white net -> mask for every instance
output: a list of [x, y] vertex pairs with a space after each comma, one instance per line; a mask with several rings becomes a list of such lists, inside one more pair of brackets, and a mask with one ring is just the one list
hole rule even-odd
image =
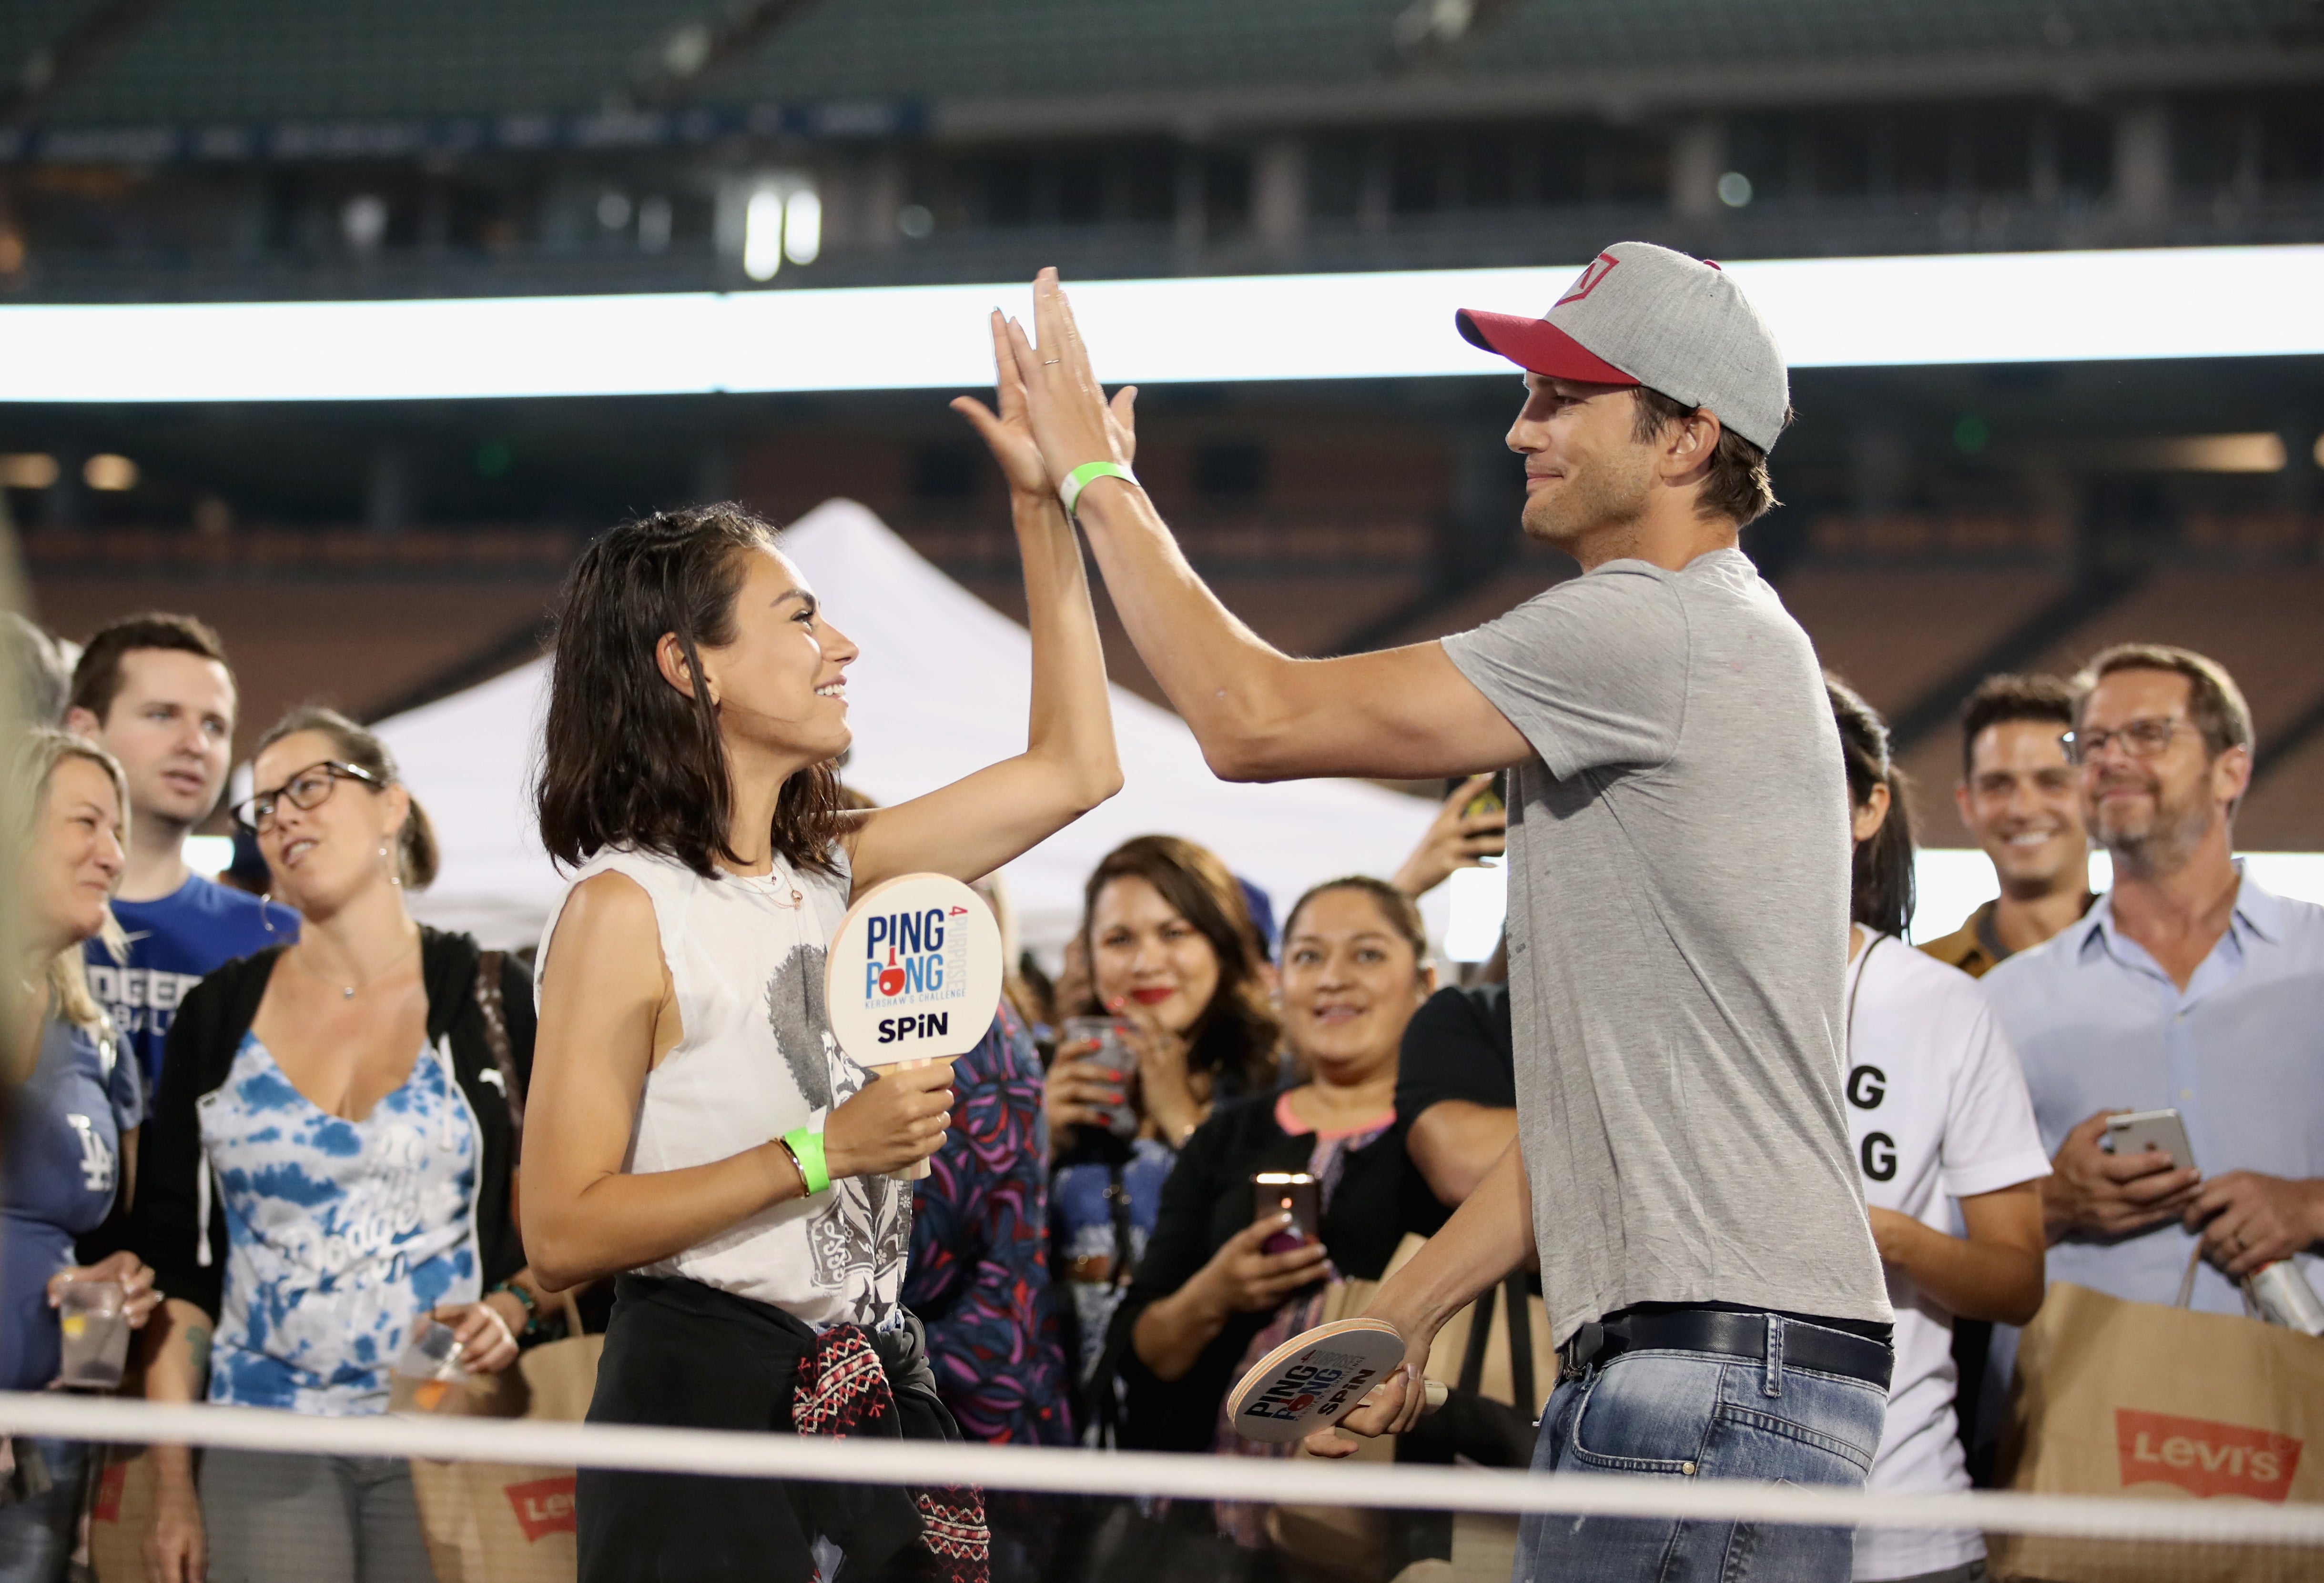
[[[992, 1521], [991, 1578], [1010, 1583], [1161, 1583], [1222, 1577], [1383, 1583], [1498, 1583], [1508, 1577], [1519, 1517], [1537, 1514], [1586, 1524], [1628, 1519], [1981, 1532], [1996, 1575], [2080, 1581], [2324, 1578], [2324, 1507], [2235, 1499], [2084, 1497], [1977, 1492], [1949, 1496], [1878, 1496], [1737, 1481], [1536, 1475], [1459, 1467], [1051, 1450], [402, 1415], [353, 1420], [60, 1396], [0, 1394], [0, 1431], [48, 1442], [115, 1448], [90, 1459], [91, 1564], [99, 1579], [145, 1578], [141, 1553], [155, 1522], [151, 1445], [198, 1446], [213, 1468], [259, 1467], [284, 1492], [310, 1467], [410, 1468], [427, 1540], [424, 1569], [442, 1583], [575, 1577], [575, 1469], [583, 1468], [861, 1486], [982, 1486]], [[309, 1523], [212, 1538], [257, 1558], [247, 1577], [388, 1577]], [[1212, 1502], [1261, 1513], [1258, 1546], [1222, 1540]], [[817, 1555], [825, 1583], [876, 1575], [823, 1546]], [[764, 1487], [737, 1482], [734, 1499]]]

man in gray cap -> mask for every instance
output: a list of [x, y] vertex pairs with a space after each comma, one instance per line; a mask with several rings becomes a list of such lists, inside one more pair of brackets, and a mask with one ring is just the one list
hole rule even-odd
[[[1380, 1291], [1370, 1311], [1397, 1327], [1416, 1370], [1444, 1321], [1537, 1254], [1561, 1366], [1536, 1448], [1536, 1468], [1860, 1487], [1883, 1430], [1892, 1316], [1847, 1137], [1840, 1048], [1851, 849], [1842, 764], [1818, 663], [1806, 637], [1738, 547], [1738, 530], [1774, 503], [1764, 461], [1789, 416], [1786, 368], [1772, 334], [1724, 272], [1669, 250], [1626, 242], [1602, 253], [1542, 319], [1464, 310], [1460, 333], [1523, 367], [1526, 399], [1507, 441], [1526, 461], [1525, 531], [1573, 555], [1584, 574], [1443, 642], [1321, 661], [1287, 658], [1256, 639], [1200, 583], [1134, 479], [1053, 272], [1036, 283], [1039, 347], [1010, 327], [1035, 440], [1087, 534], [1131, 639], [1222, 778], [1447, 777], [1510, 766], [1509, 951], [1518, 1137], [1442, 1232]], [[1594, 1517], [1526, 1521], [1518, 1579], [1849, 1578], [1849, 1530]], [[1344, 1422], [1361, 1434], [1409, 1427], [1424, 1400], [1399, 1379]], [[1354, 1449], [1329, 1430], [1309, 1443], [1325, 1455]]]

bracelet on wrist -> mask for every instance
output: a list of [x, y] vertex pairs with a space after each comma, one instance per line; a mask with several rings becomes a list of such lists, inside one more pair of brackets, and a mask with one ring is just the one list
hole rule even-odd
[[524, 1322], [520, 1334], [525, 1338], [538, 1334], [540, 1329], [540, 1318], [538, 1302], [532, 1294], [512, 1278], [496, 1285], [488, 1295], [504, 1293], [515, 1297], [524, 1312]]
[[828, 1188], [831, 1183], [825, 1155], [824, 1134], [819, 1130], [800, 1127], [777, 1139], [798, 1170], [807, 1195], [811, 1196]]
[[1087, 485], [1100, 477], [1117, 477], [1136, 487], [1139, 481], [1128, 467], [1110, 460], [1083, 464], [1069, 474], [1059, 487], [1059, 499], [1069, 520], [1075, 515], [1078, 500]]

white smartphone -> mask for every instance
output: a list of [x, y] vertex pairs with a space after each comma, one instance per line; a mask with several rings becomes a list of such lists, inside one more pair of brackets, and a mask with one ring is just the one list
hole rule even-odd
[[2188, 1168], [2196, 1164], [2180, 1113], [2174, 1108], [2116, 1114], [2107, 1118], [2107, 1128], [2110, 1147], [2117, 1155], [2159, 1151], [2170, 1156], [2173, 1168]]

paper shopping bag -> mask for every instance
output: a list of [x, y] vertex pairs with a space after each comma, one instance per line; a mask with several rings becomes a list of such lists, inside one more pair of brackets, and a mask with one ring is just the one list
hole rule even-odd
[[[2235, 1503], [2324, 1503], [2324, 1340], [2245, 1318], [2121, 1300], [2070, 1283], [2056, 1283], [2020, 1342], [1999, 1469], [2004, 1483], [2020, 1491]], [[2041, 1536], [1992, 1535], [1989, 1562], [1997, 1577], [2061, 1583], [2261, 1583], [2324, 1574], [2324, 1560], [2316, 1551], [2255, 1546], [2115, 1542]]]
[[104, 1447], [105, 1463], [97, 1482], [89, 1514], [89, 1558], [98, 1583], [143, 1583], [145, 1577], [143, 1547], [153, 1516], [155, 1482], [152, 1451], [142, 1445]]
[[[415, 1458], [410, 1468], [430, 1558], [438, 1583], [573, 1583], [577, 1569], [574, 1498], [575, 1469], [567, 1467], [433, 1462]], [[604, 1341], [602, 1335], [581, 1334], [578, 1314], [568, 1305], [569, 1337], [522, 1353], [515, 1371], [522, 1387], [521, 1417], [578, 1422], [587, 1412]]]
[[477, 1463], [438, 1463], [414, 1459], [411, 1472], [430, 1560], [438, 1583], [573, 1583], [577, 1569], [575, 1532], [573, 1469]]

